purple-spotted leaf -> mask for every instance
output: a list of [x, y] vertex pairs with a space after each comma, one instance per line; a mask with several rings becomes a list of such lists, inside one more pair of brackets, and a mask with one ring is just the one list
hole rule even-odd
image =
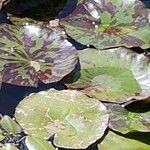
[[23, 128], [24, 132], [30, 135], [46, 139], [54, 135], [54, 144], [59, 147], [62, 147], [72, 149], [84, 149], [96, 141], [103, 136], [104, 132], [107, 127], [108, 123], [108, 116], [106, 108], [100, 101], [94, 98], [90, 98], [83, 93], [79, 91], [73, 90], [67, 90], [59, 91], [52, 89], [47, 91], [43, 91], [36, 94], [32, 94], [24, 99], [16, 108], [15, 116], [17, 121], [21, 126]]
[[[146, 138], [143, 136], [140, 137], [141, 141], [133, 139], [131, 139], [118, 135], [113, 132], [110, 131], [106, 136], [102, 142], [98, 145], [98, 150], [109, 150], [111, 147], [111, 150], [148, 150], [150, 149], [150, 145], [143, 142], [142, 143], [142, 139], [144, 141]], [[149, 138], [148, 136], [147, 140]]]
[[117, 48], [115, 49], [111, 49], [107, 51], [102, 51], [94, 49], [87, 49], [79, 52], [80, 66], [81, 69], [72, 74], [67, 76], [63, 81], [69, 88], [74, 89], [82, 89], [84, 93], [91, 97], [95, 97], [102, 101], [119, 102], [119, 103], [138, 100], [149, 97], [150, 95], [150, 63], [149, 59], [142, 54], [135, 53], [130, 50], [123, 48]]
[[125, 134], [129, 132], [139, 131], [142, 132], [149, 132], [150, 130], [150, 112], [141, 113], [137, 113], [131, 112], [127, 110], [121, 106], [116, 104], [111, 104], [107, 103], [106, 105], [108, 110], [110, 119], [109, 120], [109, 128], [110, 128], [115, 131], [119, 132], [123, 134]]
[[79, 42], [83, 44], [89, 44], [93, 45], [97, 48], [102, 49], [113, 47], [125, 46], [128, 47], [141, 47], [145, 49], [150, 47], [150, 9], [146, 8], [144, 4], [139, 0], [132, 0], [128, 1], [122, 0], [85, 0], [79, 4], [73, 13], [65, 18], [61, 18], [60, 24], [63, 25], [68, 35], [70, 36]]
[[47, 28], [42, 26], [34, 25], [26, 25], [20, 28], [15, 26], [9, 25], [1, 25], [0, 28], [0, 70], [3, 77], [4, 82], [16, 85], [25, 86], [37, 86], [39, 80], [45, 83], [57, 82], [73, 70], [77, 62], [77, 51], [72, 45], [65, 37], [63, 29], [57, 28]]

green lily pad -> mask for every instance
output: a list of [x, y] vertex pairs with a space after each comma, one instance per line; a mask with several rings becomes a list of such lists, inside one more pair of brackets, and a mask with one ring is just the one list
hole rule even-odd
[[41, 139], [37, 137], [35, 137], [27, 136], [25, 140], [25, 143], [28, 149], [31, 150], [54, 150], [55, 148], [53, 146], [43, 139]]
[[0, 147], [0, 150], [20, 150], [12, 144], [8, 144], [10, 143], [3, 145], [5, 146]]
[[10, 133], [11, 134], [17, 134], [22, 132], [22, 130], [20, 126], [13, 120], [8, 116], [6, 115], [3, 117], [2, 118], [0, 121], [0, 126], [1, 124], [2, 128], [6, 130], [6, 132]]
[[140, 113], [129, 112], [129, 111], [119, 105], [113, 104], [108, 104], [106, 105], [109, 111], [110, 120], [109, 121], [109, 128], [110, 128], [115, 131], [119, 132], [123, 134], [125, 134], [129, 132], [133, 132], [137, 131], [144, 132], [149, 132], [150, 130], [150, 112]]
[[139, 100], [150, 96], [150, 63], [149, 59], [142, 55], [135, 53], [130, 50], [122, 48], [116, 48], [118, 49], [113, 49], [106, 51], [101, 51], [93, 49], [87, 49], [79, 52], [80, 66], [80, 70], [67, 76], [63, 81], [70, 89], [82, 89], [84, 93], [91, 97], [95, 97], [102, 101], [106, 101], [122, 103], [123, 102]]
[[5, 138], [5, 137], [1, 132], [0, 134], [0, 141], [4, 140]]
[[54, 144], [59, 147], [78, 149], [86, 148], [97, 140], [103, 136], [104, 132], [107, 127], [108, 123], [108, 117], [105, 106], [100, 102], [96, 99], [87, 97], [86, 95], [81, 92], [74, 90], [70, 91], [70, 90], [59, 91], [53, 89], [46, 91], [40, 92], [36, 94], [33, 94], [27, 97], [17, 106], [15, 114], [16, 119], [24, 130], [24, 132], [30, 135], [35, 136], [46, 139], [54, 134]]
[[77, 62], [77, 51], [72, 45], [65, 37], [64, 32], [61, 28], [53, 28], [36, 25], [26, 25], [22, 27], [18, 27], [10, 25], [0, 25], [0, 34], [1, 38], [0, 43], [0, 71], [3, 76], [3, 82], [16, 85], [23, 86], [37, 86], [39, 80], [46, 84], [49, 83], [56, 82], [62, 79], [62, 78], [73, 70]]
[[79, 42], [83, 44], [89, 44], [94, 46], [99, 49], [104, 49], [112, 47], [117, 47], [121, 46], [130, 47], [140, 47], [145, 49], [150, 47], [150, 24], [149, 17], [150, 9], [146, 8], [144, 4], [139, 0], [132, 0], [128, 1], [122, 0], [85, 0], [79, 4], [72, 14], [66, 17], [61, 19], [60, 23], [65, 29], [68, 35]]
[[110, 131], [103, 141], [98, 145], [98, 150], [109, 150], [111, 147], [111, 150], [148, 150], [150, 149], [150, 145], [144, 143], [136, 140], [126, 138], [122, 136], [120, 136]]

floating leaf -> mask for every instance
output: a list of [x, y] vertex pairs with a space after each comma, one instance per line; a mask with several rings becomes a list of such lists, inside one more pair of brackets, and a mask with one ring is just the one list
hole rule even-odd
[[113, 104], [108, 104], [106, 105], [109, 111], [110, 120], [109, 121], [109, 127], [114, 130], [123, 134], [125, 134], [129, 132], [137, 131], [144, 132], [149, 132], [150, 130], [150, 112], [140, 113], [129, 112], [129, 111], [119, 105]]
[[150, 96], [150, 66], [149, 59], [143, 55], [134, 53], [130, 50], [122, 48], [113, 49], [108, 51], [101, 51], [93, 49], [88, 49], [81, 51], [79, 51], [79, 55], [80, 63], [81, 70], [77, 71], [69, 76], [65, 79], [63, 81], [69, 88], [74, 89], [83, 89], [83, 92], [89, 96], [98, 98], [99, 100], [106, 101], [117, 102], [121, 103], [123, 102], [139, 100]]
[[111, 150], [148, 150], [150, 149], [150, 145], [144, 143], [136, 140], [126, 138], [118, 135], [112, 132], [109, 132], [105, 138], [98, 146], [98, 150], [109, 150], [111, 147]]
[[125, 46], [128, 47], [141, 47], [145, 49], [150, 47], [150, 23], [149, 16], [150, 10], [139, 0], [132, 0], [128, 1], [122, 0], [84, 0], [83, 3], [79, 4], [73, 13], [65, 18], [61, 19], [60, 25], [63, 25], [68, 35], [79, 42], [83, 44], [89, 44], [93, 45], [99, 49], [103, 49], [113, 47]]
[[14, 134], [21, 133], [22, 130], [20, 126], [13, 120], [8, 116], [6, 114], [0, 121], [0, 126], [1, 124], [2, 128], [6, 130], [6, 132], [11, 133], [9, 134]]
[[12, 144], [8, 144], [10, 143], [6, 144], [0, 148], [0, 150], [20, 150]]
[[0, 44], [0, 58], [1, 60], [0, 65], [0, 69], [3, 76], [3, 81], [7, 83], [23, 86], [37, 86], [39, 80], [45, 83], [57, 82], [73, 70], [77, 62], [77, 52], [75, 48], [69, 43], [65, 37], [63, 30], [59, 28], [48, 28], [36, 25], [27, 25], [23, 27], [19, 28], [9, 25], [0, 25], [0, 33], [1, 37]]
[[98, 139], [102, 137], [107, 126], [108, 122], [108, 117], [105, 106], [100, 102], [96, 99], [88, 97], [81, 92], [73, 90], [71, 91], [69, 90], [59, 91], [51, 89], [52, 90], [40, 92], [36, 94], [33, 94], [26, 98], [20, 103], [16, 109], [15, 115], [17, 120], [26, 133], [29, 135], [35, 136], [43, 138], [47, 138], [50, 136], [54, 135], [54, 144], [59, 147], [82, 149], [87, 147]]
[[28, 149], [31, 150], [54, 150], [55, 148], [50, 144], [46, 141], [37, 137], [35, 137], [27, 136], [26, 141], [25, 139], [25, 143]]

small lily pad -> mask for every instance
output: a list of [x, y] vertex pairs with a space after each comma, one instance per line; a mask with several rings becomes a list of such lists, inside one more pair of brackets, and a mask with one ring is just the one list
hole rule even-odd
[[0, 43], [0, 71], [3, 76], [3, 82], [16, 85], [23, 86], [37, 86], [39, 80], [46, 84], [49, 83], [56, 82], [62, 79], [62, 78], [73, 70], [77, 62], [77, 51], [72, 45], [65, 37], [64, 32], [61, 28], [47, 28], [42, 26], [36, 25], [26, 25], [22, 27], [18, 27], [10, 25], [0, 25], [0, 34], [1, 38]]
[[113, 104], [108, 104], [106, 105], [109, 111], [110, 120], [109, 121], [109, 128], [110, 128], [115, 131], [119, 132], [123, 134], [127, 134], [129, 132], [133, 132], [137, 131], [142, 132], [149, 132], [150, 130], [150, 112], [141, 113], [137, 113], [131, 112], [127, 110], [119, 105]]
[[8, 144], [10, 143], [6, 144], [0, 148], [0, 150], [20, 150], [12, 144]]
[[117, 47], [121, 46], [130, 47], [140, 47], [145, 49], [150, 47], [150, 24], [149, 17], [150, 9], [146, 8], [144, 4], [139, 0], [132, 0], [128, 1], [122, 0], [84, 0], [82, 3], [82, 0], [72, 14], [66, 17], [61, 19], [60, 24], [63, 25], [68, 35], [79, 42], [83, 44], [89, 44], [94, 46], [99, 49], [104, 49], [112, 47]]
[[109, 150], [111, 147], [111, 150], [148, 150], [150, 149], [150, 145], [147, 144], [139, 141], [137, 140], [126, 138], [122, 136], [116, 134], [110, 131], [105, 138], [98, 146], [98, 150]]
[[5, 137], [1, 132], [0, 134], [0, 141], [4, 140], [5, 138]]
[[5, 131], [6, 129], [6, 133], [7, 132], [10, 134], [17, 134], [22, 132], [22, 130], [20, 126], [13, 120], [8, 116], [6, 115], [3, 117], [2, 118], [0, 121], [0, 124]]
[[28, 149], [31, 150], [54, 150], [55, 148], [53, 146], [43, 139], [41, 139], [37, 137], [35, 137], [27, 136], [25, 140], [25, 143]]
[[80, 67], [81, 69], [72, 74], [67, 76], [63, 81], [70, 89], [82, 89], [84, 93], [91, 97], [95, 97], [102, 101], [106, 101], [122, 103], [123, 102], [139, 100], [146, 97], [150, 97], [150, 63], [149, 59], [142, 54], [138, 54], [127, 49], [121, 48], [111, 49], [107, 51], [102, 51], [94, 49], [88, 49], [80, 51], [79, 50]]
[[73, 90], [67, 90], [59, 91], [52, 89], [48, 91], [43, 91], [36, 94], [33, 94], [27, 97], [17, 106], [15, 114], [16, 119], [24, 130], [24, 132], [30, 135], [35, 136], [46, 139], [54, 135], [54, 144], [59, 147], [78, 149], [86, 148], [97, 140], [103, 136], [104, 132], [107, 127], [108, 123], [108, 115], [105, 106], [100, 102], [96, 99], [87, 97], [86, 95], [79, 91]]

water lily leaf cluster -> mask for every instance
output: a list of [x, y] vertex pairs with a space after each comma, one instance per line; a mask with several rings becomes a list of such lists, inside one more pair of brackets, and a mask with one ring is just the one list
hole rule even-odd
[[85, 1], [80, 1], [74, 12], [65, 18], [62, 18], [60, 24], [63, 25], [68, 35], [79, 42], [83, 44], [90, 44], [94, 46], [99, 49], [106, 49], [106, 48], [122, 46], [129, 47], [140, 47], [145, 49], [150, 47], [150, 25], [149, 16], [150, 10], [139, 0], [132, 0], [128, 1], [120, 0], [83, 0]]
[[[93, 143], [104, 136], [104, 140], [100, 141], [99, 147], [107, 148], [113, 141], [112, 137], [117, 140], [114, 144], [114, 148], [116, 147], [118, 142], [126, 138], [125, 134], [139, 131], [145, 133], [149, 132], [150, 127], [149, 116], [150, 116], [149, 112], [140, 113], [136, 113], [129, 111], [122, 106], [118, 104], [108, 103], [103, 103], [94, 98], [91, 98], [85, 95], [83, 92], [75, 90], [67, 90], [59, 91], [52, 89], [32, 94], [28, 96], [17, 106], [15, 114], [16, 119], [23, 129], [25, 133], [32, 137], [32, 136], [47, 140], [54, 135], [54, 145], [60, 147], [65, 148], [78, 149], [82, 149], [86, 148]], [[138, 141], [134, 139], [127, 139], [125, 143], [127, 148], [133, 146], [130, 144], [135, 143], [137, 148], [138, 147], [144, 146], [145, 149], [148, 150], [149, 146], [145, 143]], [[113, 131], [109, 131], [105, 136], [106, 128], [109, 128]], [[116, 134], [115, 132], [122, 134], [123, 135]]]
[[[150, 47], [150, 9], [146, 7], [142, 1], [138, 0], [78, 0], [76, 9], [68, 16], [64, 18], [52, 20], [48, 17], [47, 13], [51, 13], [45, 9], [43, 12], [35, 13], [40, 11], [37, 6], [43, 7], [46, 1], [26, 1], [22, 0], [19, 5], [18, 1], [11, 1], [2, 9], [7, 12], [10, 17], [11, 24], [0, 24], [0, 73], [2, 77], [0, 81], [10, 84], [22, 86], [32, 86], [37, 87], [39, 82], [47, 84], [60, 82], [66, 85], [68, 89], [60, 91], [51, 89], [37, 93], [33, 93], [23, 99], [16, 108], [13, 119], [6, 115], [0, 117], [0, 150], [12, 150], [23, 149], [22, 146], [30, 150], [54, 150], [55, 148], [74, 149], [85, 149], [92, 145], [96, 145], [98, 150], [107, 150], [111, 148], [113, 150], [125, 150], [130, 149], [135, 150], [139, 149], [146, 150], [150, 150], [150, 112], [149, 108], [150, 100], [150, 56], [148, 52]], [[68, 39], [70, 37], [82, 44], [86, 44], [88, 48], [78, 51]], [[48, 2], [47, 8], [49, 9], [60, 1], [56, 1]], [[142, 110], [142, 105], [146, 101], [146, 109]], [[132, 47], [136, 47], [136, 52], [130, 49]], [[134, 109], [129, 108], [135, 106], [134, 103], [137, 103]], [[47, 22], [40, 21], [45, 19]], [[140, 53], [137, 48], [140, 48]]]
[[59, 28], [47, 28], [43, 26], [33, 25], [29, 24], [21, 27], [14, 26], [4, 24], [6, 25], [0, 25], [0, 33], [1, 37], [0, 44], [0, 60], [1, 58], [0, 66], [0, 70], [3, 77], [3, 82], [4, 82], [16, 85], [25, 86], [37, 86], [39, 80], [45, 83], [50, 83], [59, 81], [62, 78], [73, 70], [77, 62], [77, 52], [75, 48], [68, 41], [65, 37], [63, 30]]
[[28, 149], [29, 150], [39, 150], [43, 149], [50, 150], [54, 150], [54, 148], [51, 144], [51, 143], [37, 137], [29, 136], [27, 135], [26, 137], [25, 133], [22, 137], [21, 133], [23, 133], [23, 131], [22, 129], [17, 122], [13, 119], [6, 115], [4, 117], [3, 115], [1, 119], [0, 120], [0, 150], [20, 150], [21, 148], [20, 146], [23, 141], [24, 138], [25, 140], [25, 144]]
[[5, 116], [1, 116], [0, 121], [0, 144], [1, 142], [0, 146], [0, 150], [20, 150], [17, 148], [17, 144], [16, 144], [12, 142], [20, 138], [21, 137], [20, 133], [22, 132], [22, 128], [16, 123], [17, 122], [8, 116], [6, 114]]

